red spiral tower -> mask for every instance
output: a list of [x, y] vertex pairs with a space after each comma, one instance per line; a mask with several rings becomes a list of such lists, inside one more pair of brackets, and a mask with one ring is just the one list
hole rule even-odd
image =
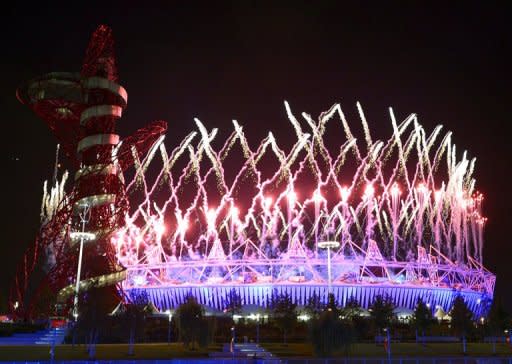
[[[154, 122], [121, 141], [120, 137], [116, 132], [116, 124], [127, 105], [127, 92], [118, 82], [111, 28], [101, 24], [92, 35], [80, 73], [51, 73], [38, 77], [19, 88], [17, 92], [18, 99], [44, 120], [55, 135], [72, 164], [77, 170], [74, 177], [74, 186], [51, 219], [42, 226], [34, 244], [29, 248], [17, 270], [16, 278], [11, 291], [11, 302], [18, 302], [17, 308], [24, 316], [30, 316], [41, 289], [47, 288], [56, 294], [59, 303], [66, 305], [75, 291], [75, 284], [80, 242], [84, 235], [76, 234], [84, 221], [79, 217], [86, 209], [88, 213], [86, 228], [90, 238], [84, 245], [80, 291], [103, 287], [112, 293], [116, 294], [115, 284], [124, 278], [124, 268], [118, 265], [110, 241], [111, 234], [124, 225], [124, 219], [129, 205], [125, 194], [123, 171], [133, 164], [134, 158], [140, 158], [166, 130], [167, 124], [161, 121]], [[49, 248], [54, 253], [54, 263], [48, 271], [41, 273], [39, 266]]]

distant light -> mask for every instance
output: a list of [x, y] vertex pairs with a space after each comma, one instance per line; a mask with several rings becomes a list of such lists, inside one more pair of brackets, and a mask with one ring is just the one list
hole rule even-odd
[[157, 221], [155, 224], [154, 228], [155, 232], [159, 235], [163, 235], [165, 233], [166, 229], [166, 228], [165, 224], [161, 221]]
[[341, 197], [343, 202], [347, 202], [350, 194], [350, 189], [349, 191], [348, 187], [344, 186], [345, 187], [341, 187], [340, 190]]
[[67, 116], [71, 115], [74, 113], [67, 107], [57, 107], [55, 110], [59, 115], [64, 117]]
[[337, 241], [322, 241], [317, 243], [317, 246], [322, 249], [331, 248], [336, 248], [340, 246], [340, 243]]
[[298, 315], [297, 318], [298, 320], [303, 321], [308, 321], [310, 318], [310, 316], [306, 314], [300, 314], [302, 315]]
[[394, 183], [392, 187], [391, 188], [391, 195], [394, 197], [396, 197], [400, 195], [401, 193], [401, 191], [397, 184], [398, 183]]
[[189, 225], [188, 220], [184, 219], [182, 220], [180, 220], [178, 224], [178, 228], [181, 233], [183, 233], [188, 229]]
[[146, 279], [145, 276], [141, 275], [137, 276], [136, 275], [133, 279], [134, 284], [137, 286], [141, 286], [145, 284], [146, 283]]
[[364, 196], [362, 196], [366, 199], [371, 199], [373, 196], [375, 191], [373, 186], [372, 184], [368, 184], [365, 189]]
[[266, 209], [267, 207], [267, 209], [271, 206], [273, 202], [273, 198], [269, 196], [266, 196], [264, 200], [264, 205]]
[[247, 317], [247, 318], [252, 320], [259, 321], [260, 318], [260, 314], [256, 314], [252, 313], [248, 316]]
[[296, 195], [295, 191], [292, 190], [288, 192], [287, 197], [290, 204], [294, 204], [297, 199], [297, 195]]
[[169, 310], [164, 311], [166, 312], [164, 313], [168, 315], [169, 322], [171, 322], [171, 321], [173, 314], [171, 311], [172, 310], [167, 309]]
[[323, 199], [323, 197], [320, 191], [319, 190], [315, 190], [314, 195], [313, 193], [313, 197], [314, 201], [318, 203], [319, 202]]
[[420, 193], [426, 194], [428, 191], [427, 187], [424, 185], [426, 184], [420, 183], [417, 188], [417, 191]]
[[215, 222], [216, 215], [215, 210], [211, 209], [209, 210], [208, 210], [206, 215], [208, 223], [208, 225], [213, 226], [214, 226]]
[[[237, 314], [233, 315], [233, 320], [238, 321], [241, 317], [242, 319], [242, 316]], [[234, 327], [231, 329], [234, 330]]]
[[79, 240], [83, 238], [86, 241], [90, 241], [95, 239], [96, 237], [97, 236], [93, 233], [87, 232], [72, 232], [71, 231], [70, 236], [72, 240]]
[[230, 212], [231, 218], [235, 219], [238, 218], [239, 214], [239, 210], [236, 206], [232, 206]]

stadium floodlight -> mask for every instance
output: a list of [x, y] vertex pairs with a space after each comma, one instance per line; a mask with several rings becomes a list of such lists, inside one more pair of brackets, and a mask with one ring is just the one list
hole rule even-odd
[[328, 265], [328, 293], [331, 294], [332, 292], [332, 287], [331, 266], [331, 249], [338, 248], [341, 244], [337, 241], [321, 241], [323, 242], [318, 242], [317, 247], [323, 249], [327, 249]]

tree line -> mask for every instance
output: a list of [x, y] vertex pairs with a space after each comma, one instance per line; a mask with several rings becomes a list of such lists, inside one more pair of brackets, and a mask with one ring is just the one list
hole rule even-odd
[[[261, 334], [261, 341], [269, 341], [278, 331], [285, 346], [289, 339], [311, 342], [317, 356], [329, 356], [336, 352], [349, 353], [353, 344], [359, 341], [395, 339], [405, 332], [413, 332], [418, 344], [424, 345], [427, 335], [452, 335], [460, 339], [465, 351], [466, 337], [474, 338], [480, 335], [496, 339], [512, 327], [511, 319], [499, 300], [495, 300], [485, 321], [475, 320], [462, 295], [456, 296], [449, 314], [451, 318], [450, 323], [444, 323], [441, 331], [428, 304], [419, 299], [408, 323], [398, 320], [392, 299], [385, 295], [377, 295], [368, 310], [364, 310], [356, 299], [352, 297], [342, 306], [331, 293], [325, 302], [317, 293], [310, 296], [305, 307], [298, 307], [289, 294], [274, 292], [267, 303], [265, 322], [255, 322], [245, 318], [235, 319], [242, 311], [243, 305], [240, 297], [234, 289], [225, 297], [223, 317], [206, 315], [204, 307], [198, 303], [193, 294], [186, 297], [185, 302], [177, 307], [166, 323], [163, 318], [158, 325], [153, 322], [156, 310], [143, 290], [121, 306], [113, 316], [107, 310], [103, 298], [93, 290], [80, 299], [80, 315], [67, 341], [71, 343], [85, 343], [91, 359], [95, 356], [95, 345], [99, 342], [129, 342], [128, 354], [133, 354], [135, 342], [151, 342], [168, 340], [181, 343], [191, 350], [206, 346], [216, 341], [227, 342], [238, 333], [237, 341], [242, 341], [243, 336], [250, 336], [253, 341]], [[309, 318], [305, 323], [298, 320], [298, 315]], [[114, 333], [118, 333], [114, 340]]]

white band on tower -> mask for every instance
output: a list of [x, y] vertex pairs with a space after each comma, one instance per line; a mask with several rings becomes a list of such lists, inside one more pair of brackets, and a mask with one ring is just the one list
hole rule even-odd
[[113, 105], [95, 105], [84, 110], [81, 115], [80, 119], [80, 123], [83, 127], [86, 124], [87, 120], [93, 117], [110, 116], [114, 116], [120, 118], [122, 115], [122, 107]]
[[84, 138], [80, 140], [78, 144], [77, 151], [79, 153], [91, 147], [98, 145], [117, 145], [119, 142], [119, 134], [94, 134], [96, 135], [91, 135]]
[[102, 89], [107, 90], [116, 95], [120, 97], [124, 102], [125, 107], [127, 103], [127, 93], [125, 89], [120, 85], [114, 82], [102, 77], [91, 77], [83, 80], [82, 83], [83, 87], [87, 89]]

